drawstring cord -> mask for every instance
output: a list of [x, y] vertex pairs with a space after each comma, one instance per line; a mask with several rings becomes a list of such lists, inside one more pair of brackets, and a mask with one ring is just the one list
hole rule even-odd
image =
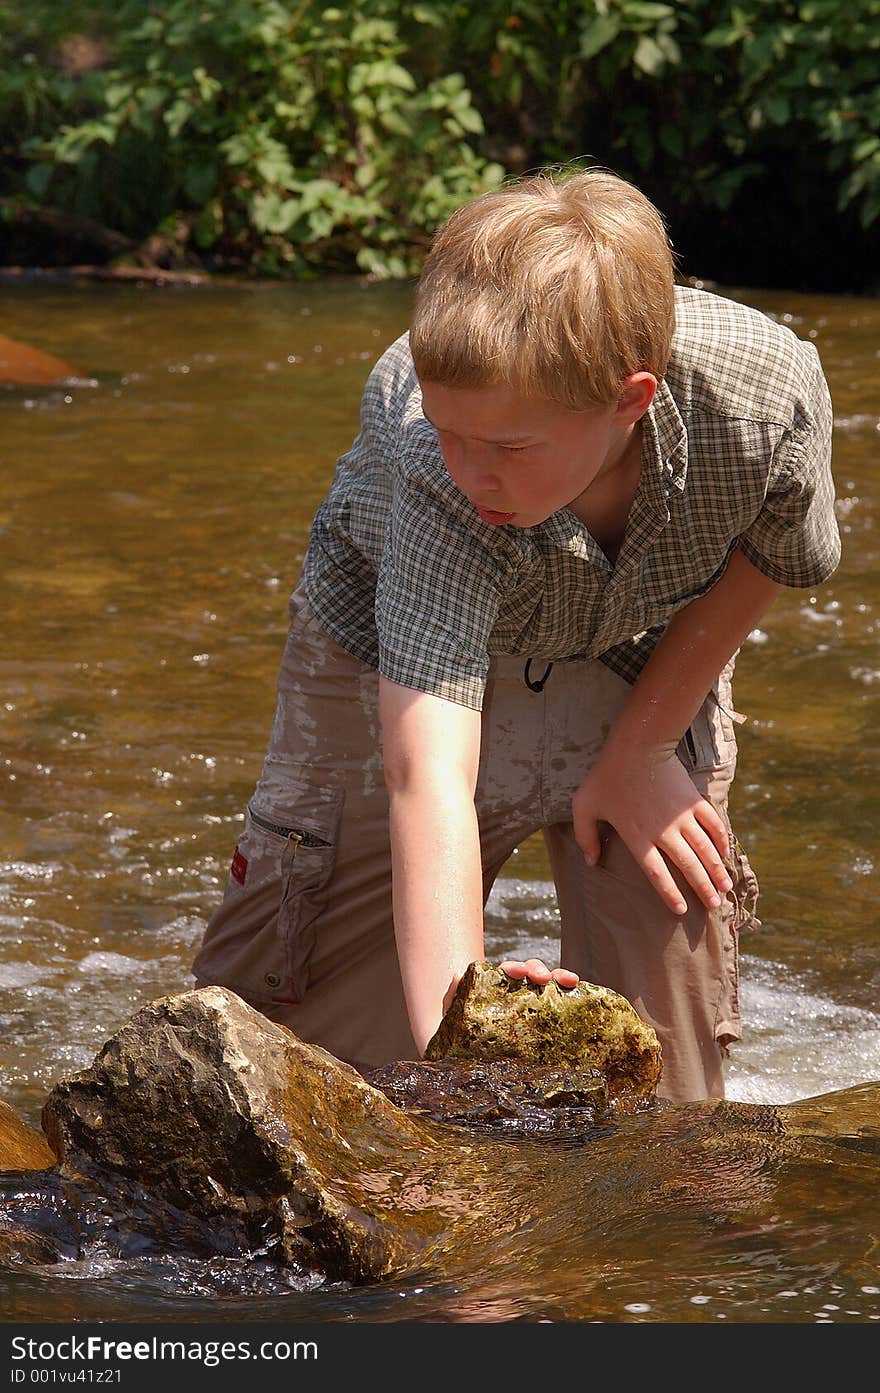
[[545, 671], [539, 679], [535, 680], [530, 679], [529, 671], [531, 663], [534, 660], [530, 657], [526, 662], [524, 669], [523, 678], [525, 684], [532, 692], [539, 693], [543, 690], [554, 665], [552, 661], [547, 662]]

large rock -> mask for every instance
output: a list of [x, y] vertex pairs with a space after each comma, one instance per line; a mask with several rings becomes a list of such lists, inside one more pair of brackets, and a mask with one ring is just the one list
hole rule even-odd
[[426, 1059], [517, 1060], [541, 1066], [597, 1070], [606, 1078], [609, 1100], [648, 1100], [654, 1097], [661, 1069], [661, 1050], [655, 1031], [642, 1021], [628, 1001], [614, 991], [582, 981], [572, 989], [562, 989], [553, 980], [544, 987], [513, 980], [499, 968], [484, 962], [471, 964], [463, 976], [450, 1007], [425, 1052]]
[[43, 1109], [43, 1126], [61, 1160], [61, 1175], [79, 1177], [103, 1170], [130, 1177], [169, 1204], [215, 1222], [231, 1221], [255, 1240], [269, 1241], [280, 1261], [356, 1281], [381, 1277], [406, 1266], [463, 1223], [467, 1212], [466, 1191], [484, 1183], [482, 1159], [464, 1149], [450, 1175], [449, 1151], [421, 1121], [398, 1110], [352, 1068], [269, 1021], [226, 989], [211, 987], [157, 1000], [142, 1009], [104, 1046], [89, 1069], [58, 1083]]
[[[400, 1109], [348, 1067], [267, 1020], [223, 988], [207, 988], [152, 1002], [107, 1042], [90, 1069], [55, 1086], [44, 1111], [44, 1123], [62, 1159], [50, 1169], [0, 1175], [0, 1260], [41, 1266], [69, 1259], [125, 1260], [179, 1253], [203, 1262], [209, 1278], [213, 1256], [245, 1258], [244, 1271], [265, 1265], [294, 1282], [313, 1275], [360, 1284], [387, 1277], [462, 1292], [464, 1319], [485, 1318], [488, 1310], [558, 1319], [619, 1318], [608, 1284], [626, 1301], [662, 1262], [680, 1286], [683, 1274], [724, 1291], [754, 1250], [756, 1270], [779, 1282], [776, 1263], [833, 1271], [851, 1283], [873, 1283], [876, 1261], [869, 1237], [880, 1225], [880, 1082], [780, 1106], [711, 1101], [611, 1111], [581, 1137], [552, 1139], [513, 1129], [502, 1136], [451, 1126]], [[443, 1090], [461, 1062], [474, 1089], [462, 1112], [472, 1121], [506, 1106], [504, 1089], [513, 1090], [514, 1105], [590, 1108], [595, 1076], [574, 1070], [555, 1082], [552, 1068], [501, 1071], [463, 1061], [440, 1061], [428, 1069]], [[422, 1095], [398, 1095], [422, 1110]], [[502, 1306], [483, 1301], [487, 1284]]]

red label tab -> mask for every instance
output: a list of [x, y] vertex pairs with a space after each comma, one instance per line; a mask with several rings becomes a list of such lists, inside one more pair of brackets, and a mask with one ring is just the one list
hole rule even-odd
[[281, 1004], [300, 1004], [301, 998], [297, 993], [295, 978], [289, 980], [289, 987], [286, 995], [273, 995], [271, 999], [274, 1003]]
[[243, 855], [238, 847], [236, 847], [231, 866], [231, 877], [244, 886], [248, 864], [247, 858]]

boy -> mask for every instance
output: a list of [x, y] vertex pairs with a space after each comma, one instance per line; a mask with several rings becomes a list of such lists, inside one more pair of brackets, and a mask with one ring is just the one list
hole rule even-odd
[[754, 910], [755, 877], [729, 830], [726, 799], [737, 759], [730, 686], [735, 653], [783, 586], [816, 586], [840, 558], [830, 470], [831, 403], [815, 349], [754, 310], [674, 284], [671, 252], [661, 216], [633, 186], [599, 169], [564, 179], [542, 175], [480, 198], [455, 213], [437, 235], [419, 284], [411, 330], [382, 356], [365, 385], [359, 433], [317, 514], [292, 611], [270, 746], [223, 897], [193, 968], [199, 985], [220, 981], [299, 1034], [363, 1068], [423, 1052], [467, 963], [483, 957], [482, 906], [496, 875], [519, 841], [543, 829], [561, 909], [561, 969], [532, 960], [503, 964], [511, 976], [572, 986], [578, 976], [619, 990], [656, 1029], [664, 1052], [660, 1094], [676, 1101], [723, 1095], [723, 1055], [740, 1033], [736, 938]]

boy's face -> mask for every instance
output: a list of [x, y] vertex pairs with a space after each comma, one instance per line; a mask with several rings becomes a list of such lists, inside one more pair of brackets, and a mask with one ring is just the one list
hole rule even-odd
[[[421, 382], [423, 414], [437, 430], [439, 447], [448, 473], [485, 523], [525, 528], [539, 524], [564, 507], [573, 506], [598, 478], [612, 480], [613, 471], [631, 440], [633, 424], [649, 406], [656, 380], [649, 373], [634, 374], [619, 402], [610, 407], [578, 413], [543, 399], [523, 397], [506, 384], [454, 389], [429, 380]], [[644, 377], [650, 385], [637, 384]]]

